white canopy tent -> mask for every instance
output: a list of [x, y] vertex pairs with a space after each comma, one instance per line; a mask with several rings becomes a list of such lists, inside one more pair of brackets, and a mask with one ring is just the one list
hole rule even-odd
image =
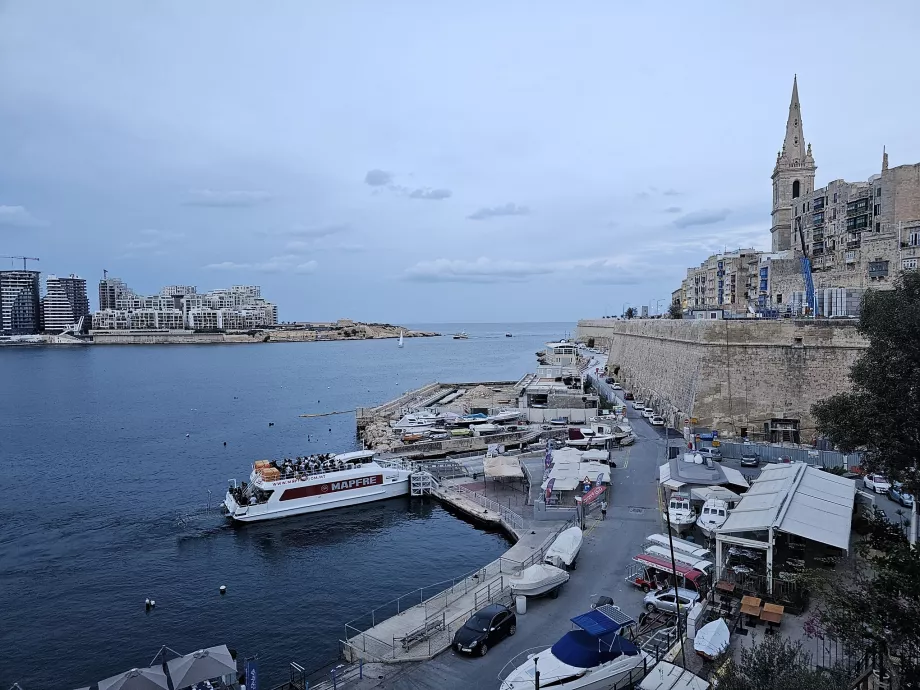
[[767, 465], [748, 492], [744, 494], [716, 535], [716, 549], [717, 567], [722, 567], [722, 544], [736, 544], [750, 548], [765, 550], [767, 554], [767, 590], [772, 593], [773, 579], [773, 560], [776, 532], [782, 532], [845, 550], [849, 549], [850, 529], [856, 490], [854, 481], [825, 472], [802, 463]]
[[484, 460], [484, 473], [486, 477], [499, 478], [522, 478], [524, 476], [520, 461], [519, 456], [504, 456], [500, 455], [492, 456], [487, 455]]

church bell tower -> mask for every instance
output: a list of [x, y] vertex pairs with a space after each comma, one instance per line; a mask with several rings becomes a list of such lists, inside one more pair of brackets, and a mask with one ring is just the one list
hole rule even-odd
[[775, 167], [772, 175], [773, 189], [772, 223], [771, 227], [772, 251], [776, 252], [800, 246], [793, 234], [792, 225], [793, 208], [798, 198], [813, 191], [816, 168], [810, 145], [805, 146], [797, 85], [797, 77], [794, 77], [792, 94], [783, 145], [777, 156]]

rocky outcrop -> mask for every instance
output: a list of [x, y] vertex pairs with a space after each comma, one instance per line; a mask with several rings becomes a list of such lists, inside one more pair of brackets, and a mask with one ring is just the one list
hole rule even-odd
[[416, 331], [407, 329], [403, 327], [387, 324], [341, 321], [331, 325], [277, 328], [266, 332], [270, 341], [279, 342], [302, 342], [344, 340], [389, 339], [398, 338], [402, 330], [404, 338], [427, 337], [434, 337], [442, 335], [436, 332]]

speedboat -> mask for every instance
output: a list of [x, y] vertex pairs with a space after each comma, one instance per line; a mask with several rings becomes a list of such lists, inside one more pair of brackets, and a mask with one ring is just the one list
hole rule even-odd
[[505, 335], [505, 337], [509, 337], [507, 338], [513, 337], [512, 333], [508, 332]]
[[583, 541], [583, 534], [580, 527], [573, 526], [560, 533], [546, 552], [544, 558], [544, 563], [563, 569], [570, 570], [576, 570], [576, 560]]
[[564, 426], [568, 424], [568, 417], [558, 417], [550, 420], [549, 424], [556, 426]]
[[500, 423], [518, 420], [523, 416], [523, 411], [518, 409], [509, 409], [507, 410], [503, 410], [488, 417], [488, 422]]
[[697, 515], [691, 506], [689, 494], [673, 493], [668, 504], [667, 513], [664, 517], [670, 522], [671, 529], [675, 531], [680, 532], [690, 529], [696, 521]]
[[336, 455], [326, 454], [275, 461], [260, 460], [255, 462], [248, 482], [238, 484], [232, 479], [223, 504], [227, 517], [236, 522], [253, 522], [327, 510], [391, 498], [408, 494], [412, 468], [398, 461], [386, 461], [376, 457], [374, 451], [358, 451]]
[[406, 415], [396, 422], [391, 424], [392, 428], [396, 429], [400, 429], [418, 427], [427, 427], [434, 426], [440, 420], [445, 419], [440, 415], [428, 412], [417, 412]]
[[549, 594], [555, 598], [558, 594], [559, 589], [569, 578], [569, 574], [563, 569], [548, 564], [535, 564], [523, 570], [517, 575], [509, 578], [510, 587], [513, 595], [520, 595], [532, 597]]
[[578, 427], [570, 427], [568, 430], [568, 438], [565, 442], [565, 445], [574, 448], [587, 448], [593, 438], [594, 434], [592, 430]]
[[475, 424], [488, 423], [488, 416], [483, 413], [473, 413], [471, 414], [466, 414], [453, 419], [450, 423], [455, 426], [465, 426]]
[[708, 538], [712, 538], [716, 530], [724, 524], [728, 516], [728, 503], [724, 500], [716, 498], [709, 498], [703, 504], [697, 524], [704, 535]]
[[535, 675], [539, 670], [541, 687], [551, 687], [555, 690], [600, 690], [616, 687], [619, 682], [626, 680], [640, 680], [655, 660], [640, 650], [633, 640], [635, 621], [618, 608], [607, 604], [570, 620], [580, 629], [569, 631], [551, 647], [526, 656], [502, 681], [501, 690], [532, 690], [537, 686]]
[[458, 333], [453, 335], [453, 339], [468, 339], [469, 337], [467, 333], [462, 331]]

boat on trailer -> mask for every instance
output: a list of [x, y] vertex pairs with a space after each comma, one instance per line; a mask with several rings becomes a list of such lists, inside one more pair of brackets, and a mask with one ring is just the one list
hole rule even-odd
[[381, 460], [373, 451], [358, 451], [336, 455], [325, 454], [274, 461], [260, 460], [255, 462], [248, 482], [239, 483], [233, 478], [222, 505], [227, 517], [235, 522], [254, 522], [293, 516], [367, 503], [409, 494], [412, 467], [400, 461]]

